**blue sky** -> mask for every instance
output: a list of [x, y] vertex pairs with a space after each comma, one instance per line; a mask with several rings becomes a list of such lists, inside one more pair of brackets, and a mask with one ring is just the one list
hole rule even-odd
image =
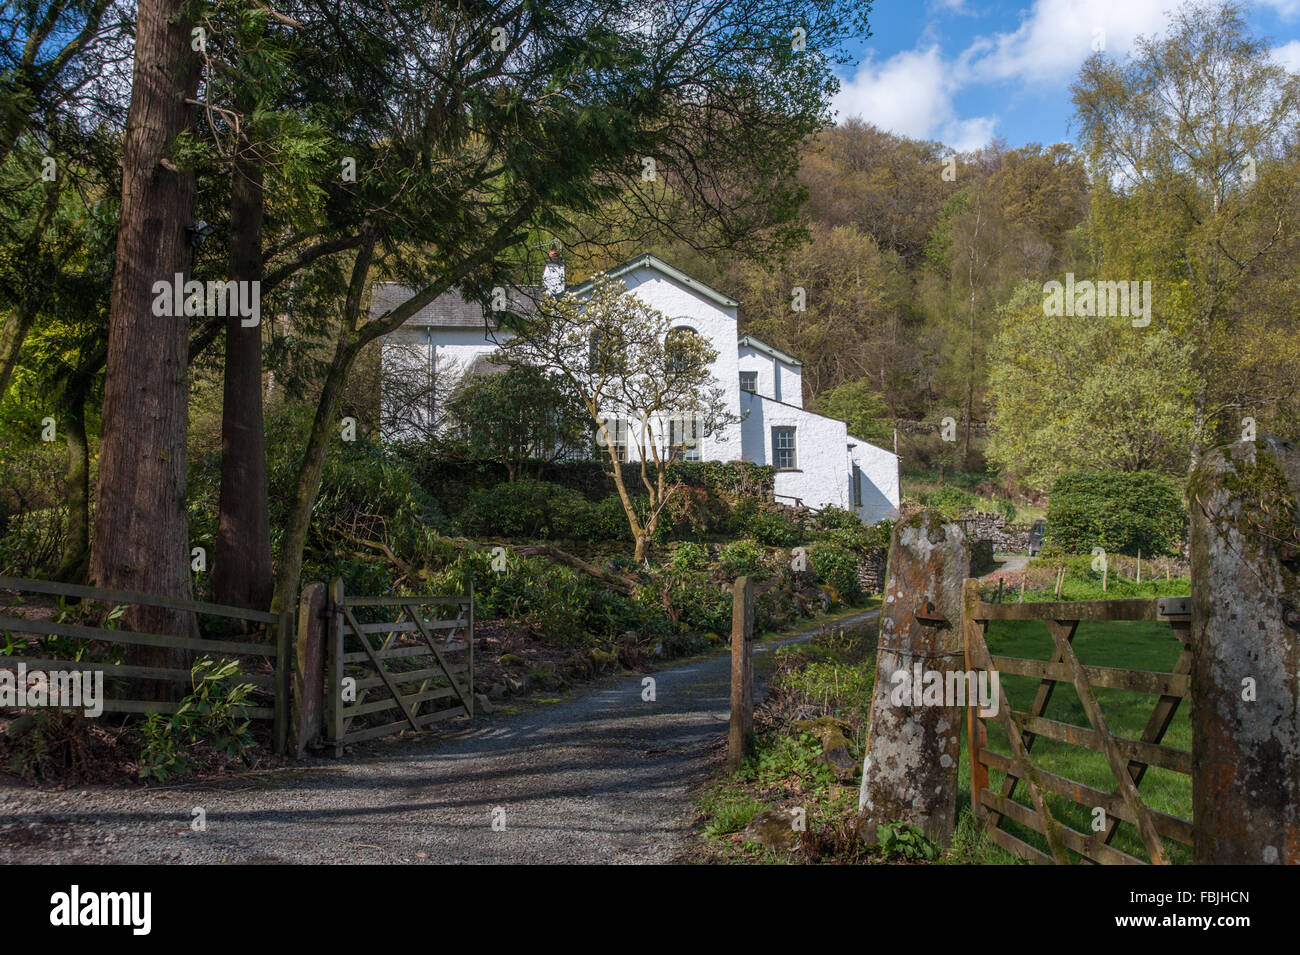
[[[1177, 0], [876, 0], [870, 19], [872, 35], [863, 46], [857, 65], [842, 72], [842, 88], [833, 105], [840, 119], [855, 115], [900, 135], [938, 140], [965, 152], [999, 135], [1014, 147], [1033, 142], [1073, 141], [1069, 87], [1095, 43], [1104, 43], [1106, 53], [1122, 58], [1132, 49], [1135, 36], [1159, 34]], [[1276, 60], [1300, 73], [1300, 0], [1259, 0], [1246, 8], [1246, 19], [1253, 33], [1271, 40]]]

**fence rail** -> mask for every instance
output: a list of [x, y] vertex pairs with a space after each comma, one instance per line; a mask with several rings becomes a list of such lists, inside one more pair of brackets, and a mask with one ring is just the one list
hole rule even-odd
[[[24, 663], [28, 668], [102, 670], [107, 677], [188, 685], [192, 677], [188, 669], [158, 665], [104, 661], [75, 660], [52, 651], [44, 637], [63, 637], [121, 646], [138, 646], [171, 649], [194, 653], [247, 656], [264, 662], [270, 672], [240, 674], [239, 681], [250, 683], [274, 697], [272, 705], [244, 707], [247, 718], [272, 720], [275, 751], [282, 754], [287, 747], [288, 655], [293, 639], [293, 613], [276, 614], [202, 601], [39, 580], [0, 576], [0, 598], [5, 592], [17, 595], [32, 594], [92, 601], [112, 607], [131, 605], [192, 613], [246, 622], [262, 629], [268, 639], [264, 642], [218, 639], [113, 629], [109, 626], [66, 623], [24, 616], [16, 609], [23, 604], [0, 601], [0, 633], [37, 638], [36, 653], [0, 656], [0, 669], [12, 669]], [[116, 695], [103, 701], [104, 712], [175, 714], [180, 703]]]

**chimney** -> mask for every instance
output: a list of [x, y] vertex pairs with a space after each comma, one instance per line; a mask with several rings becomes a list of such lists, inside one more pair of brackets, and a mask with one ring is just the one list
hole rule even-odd
[[548, 252], [542, 275], [542, 283], [544, 294], [551, 296], [563, 295], [565, 289], [565, 266], [563, 258], [558, 248], [553, 246]]

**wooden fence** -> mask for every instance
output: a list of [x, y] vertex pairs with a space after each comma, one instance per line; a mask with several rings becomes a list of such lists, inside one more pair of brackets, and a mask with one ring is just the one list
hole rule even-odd
[[[462, 597], [346, 597], [341, 579], [330, 585], [325, 611], [329, 621], [325, 658], [324, 740], [340, 755], [344, 744], [380, 737], [407, 729], [421, 730], [456, 715], [474, 716], [473, 658], [474, 648], [473, 589]], [[423, 614], [423, 608], [454, 607], [456, 616], [437, 620]], [[390, 615], [396, 609], [396, 620], [362, 621], [357, 616]]]
[[[293, 613], [272, 614], [205, 602], [53, 582], [0, 576], [0, 595], [7, 592], [67, 598], [104, 604], [96, 625], [62, 622], [34, 613], [22, 614], [23, 603], [0, 601], [0, 633], [29, 642], [24, 651], [0, 656], [0, 668], [12, 669], [23, 663], [32, 670], [75, 669], [103, 670], [105, 681], [104, 712], [174, 714], [180, 703], [130, 697], [127, 690], [132, 681], [148, 681], [189, 686], [192, 676], [189, 669], [77, 658], [51, 645], [51, 636], [118, 646], [145, 646], [174, 649], [216, 657], [243, 657], [239, 682], [252, 683], [265, 703], [243, 708], [247, 718], [272, 721], [275, 752], [287, 751], [289, 656], [294, 624]], [[241, 640], [188, 637], [114, 629], [108, 613], [122, 605], [152, 607], [245, 622], [253, 626], [255, 639]], [[115, 655], [94, 647], [102, 657]]]
[[[1135, 864], [1146, 862], [1111, 845], [1120, 821], [1135, 827], [1151, 863], [1168, 863], [1165, 838], [1192, 845], [1191, 821], [1146, 807], [1138, 789], [1149, 766], [1191, 775], [1192, 753], [1161, 744], [1182, 699], [1190, 695], [1190, 609], [1186, 598], [999, 604], [982, 602], [977, 580], [966, 580], [963, 593], [963, 625], [967, 669], [1020, 675], [1041, 680], [1029, 710], [1012, 712], [1004, 691], [998, 695], [996, 720], [1004, 729], [1012, 754], [1008, 756], [987, 747], [988, 728], [977, 704], [967, 707], [973, 809], [995, 843], [1032, 862], [1069, 863], [1073, 852], [1081, 862]], [[1082, 621], [1167, 621], [1183, 650], [1170, 673], [1081, 665], [1071, 644]], [[1097, 788], [1045, 770], [1032, 762], [1034, 741], [1041, 737], [1102, 753], [1116, 784], [1111, 790]], [[1044, 622], [1055, 648], [1047, 661], [990, 654], [986, 640], [989, 623], [996, 620], [1034, 620]], [[1097, 701], [1094, 686], [1133, 691], [1158, 697], [1144, 730], [1136, 740], [1113, 734]], [[1055, 819], [1046, 800], [1049, 794], [1104, 813], [1104, 824], [1087, 835]], [[1091, 726], [1083, 727], [1044, 717], [1058, 681], [1072, 684]], [[1042, 835], [1049, 849], [1047, 854], [1001, 827], [1007, 819]], [[989, 786], [989, 769], [1005, 773], [999, 788]], [[1022, 781], [1031, 801], [1028, 805], [1013, 798]]]

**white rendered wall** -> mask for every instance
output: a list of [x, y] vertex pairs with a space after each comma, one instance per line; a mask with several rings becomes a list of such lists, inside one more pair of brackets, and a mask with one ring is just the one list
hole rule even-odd
[[[712, 374], [723, 391], [723, 407], [733, 419], [739, 417], [740, 401], [736, 309], [721, 306], [684, 285], [647, 266], [642, 266], [621, 277], [627, 289], [648, 305], [672, 318], [671, 327], [689, 326], [705, 339], [718, 354], [711, 367]], [[709, 435], [701, 437], [700, 459], [720, 461], [740, 460], [742, 453], [739, 421], [733, 421]], [[629, 457], [636, 458], [634, 450]]]
[[738, 346], [738, 371], [758, 372], [757, 391], [759, 395], [799, 407], [803, 406], [800, 368], [778, 360], [748, 345]]
[[773, 464], [772, 427], [791, 426], [796, 428], [796, 470], [776, 472], [774, 488], [779, 503], [794, 504], [793, 498], [799, 498], [806, 507], [819, 508], [832, 505], [848, 509], [850, 505], [846, 425], [841, 421], [828, 418], [756, 395], [745, 395], [743, 406], [748, 413], [743, 424], [743, 442], [747, 459], [759, 464]]
[[847, 441], [854, 446], [849, 453], [851, 467], [855, 462], [862, 471], [862, 505], [855, 509], [863, 523], [871, 524], [884, 520], [896, 519], [899, 513], [900, 493], [898, 458], [892, 453], [849, 434]]

